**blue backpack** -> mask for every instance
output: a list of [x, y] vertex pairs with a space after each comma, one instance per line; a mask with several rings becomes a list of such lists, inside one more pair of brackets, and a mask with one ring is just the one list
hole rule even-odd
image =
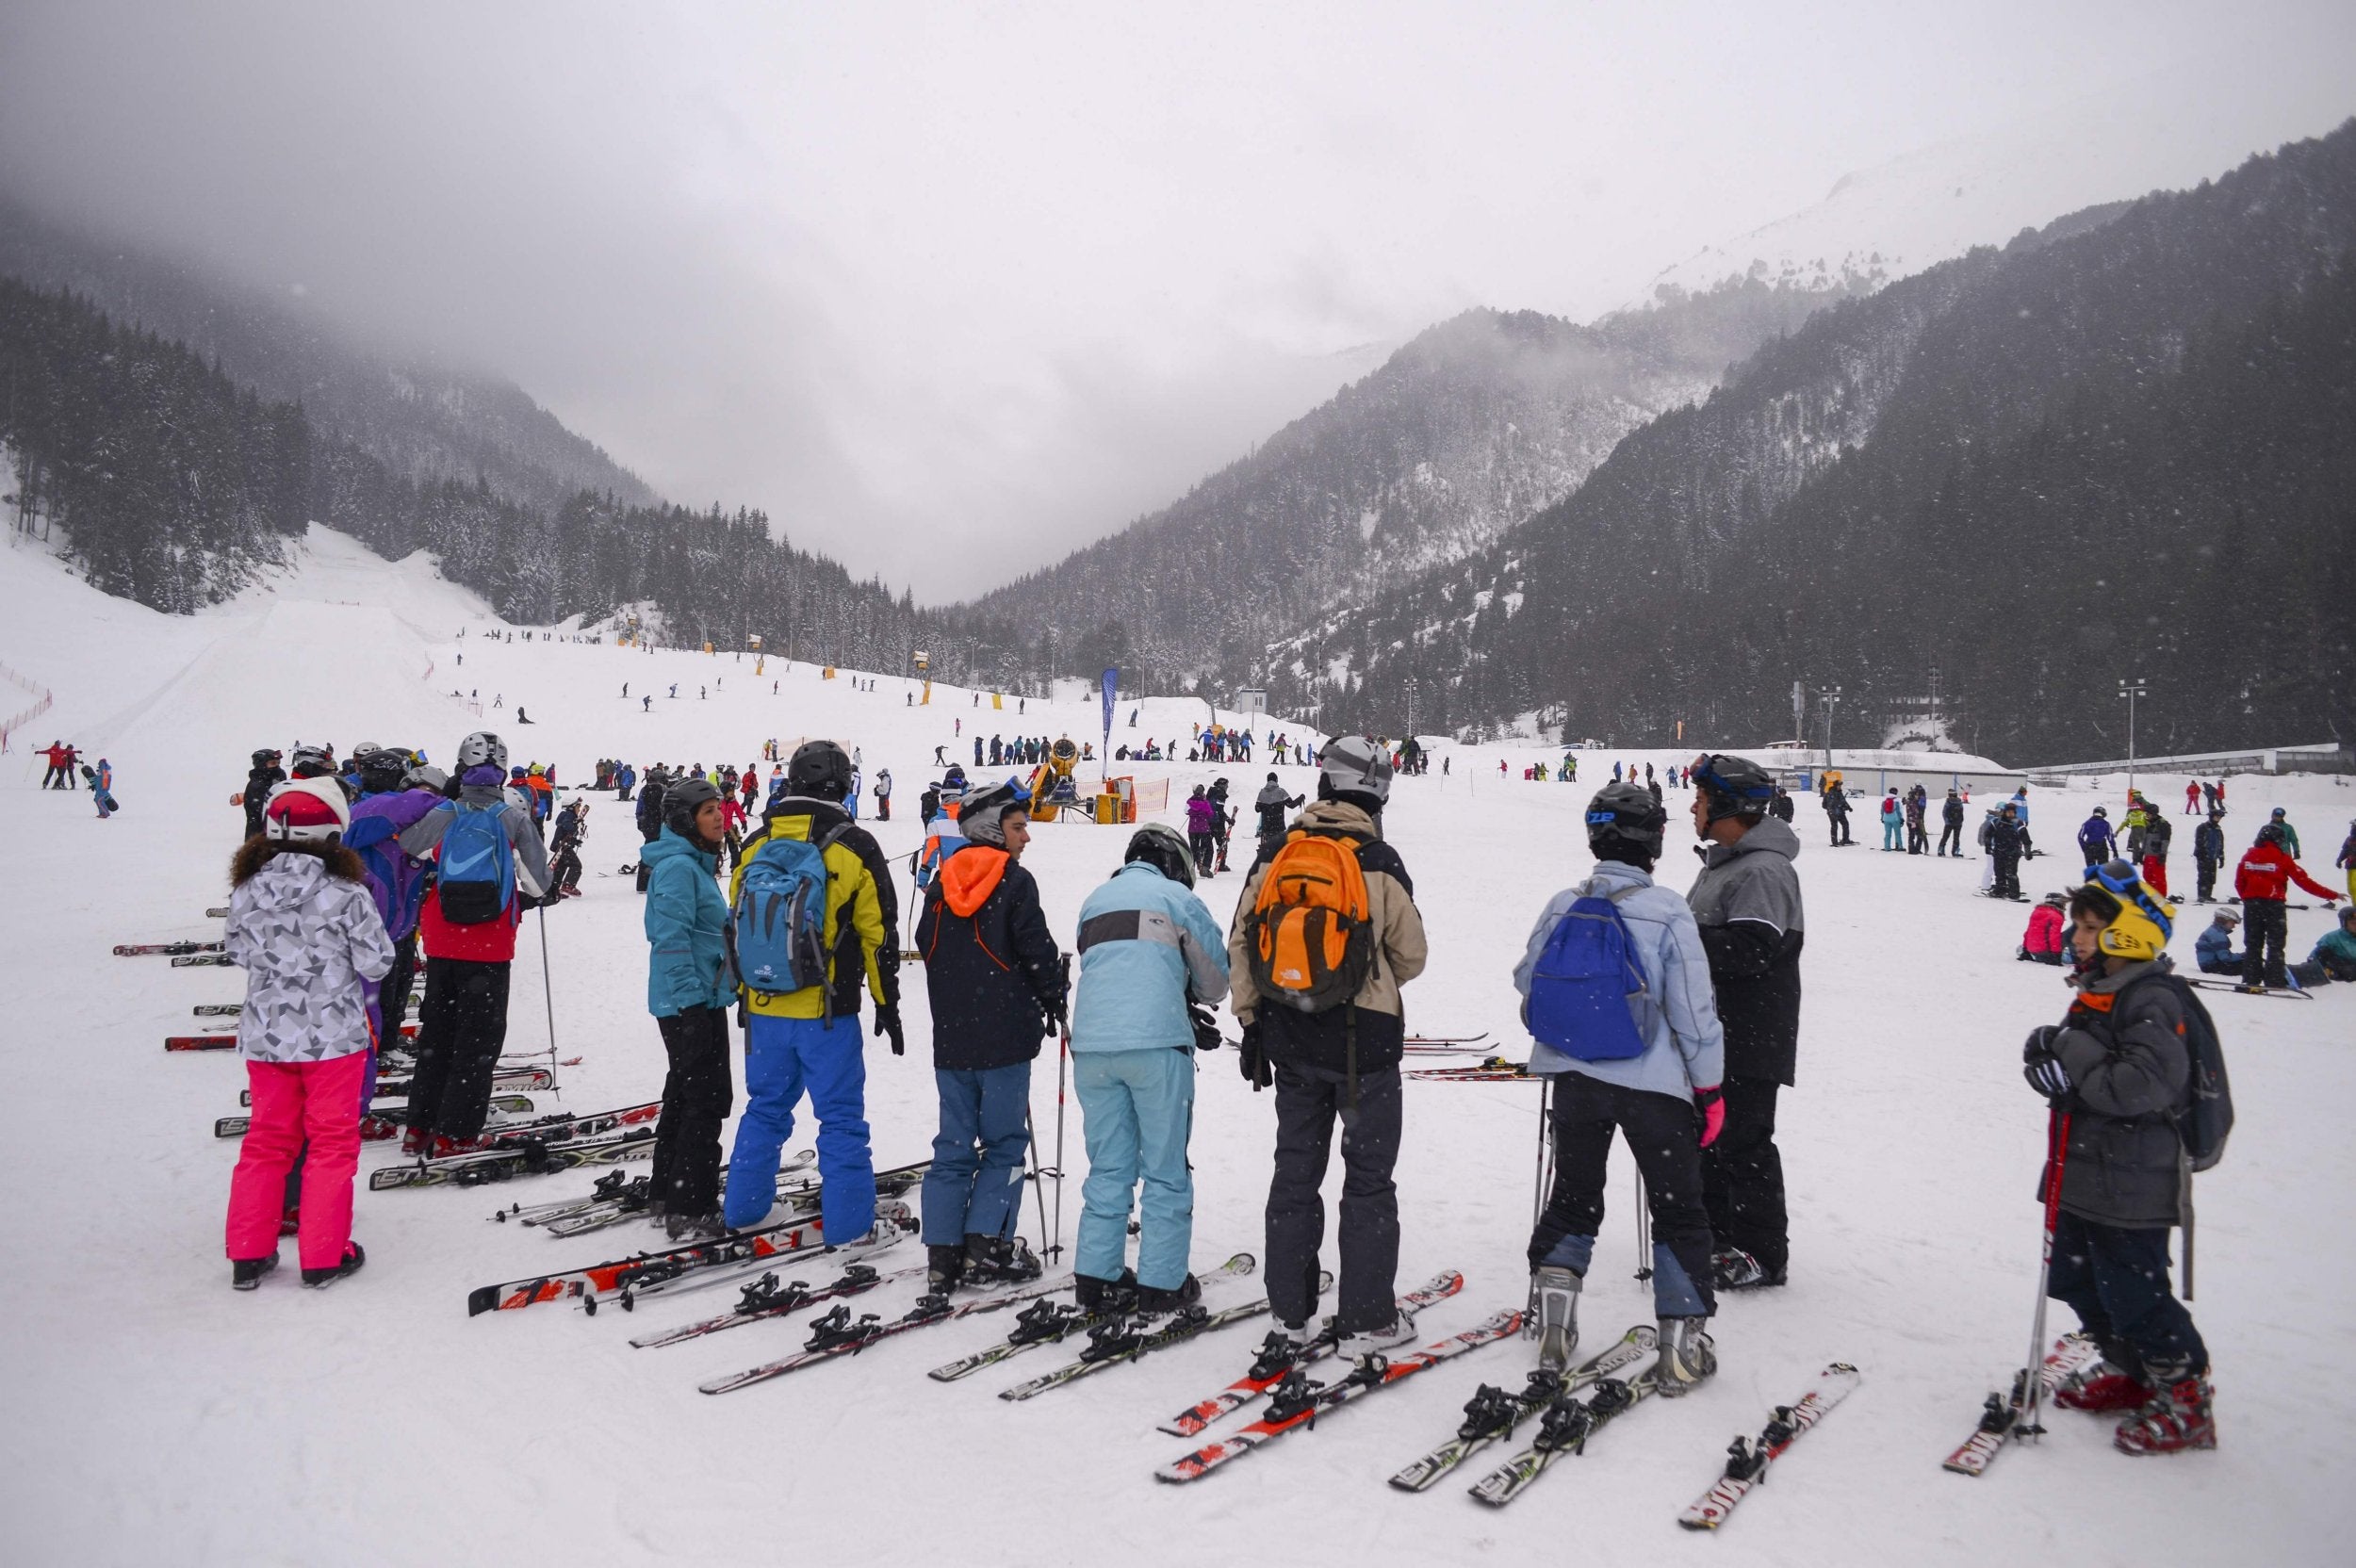
[[515, 897], [516, 887], [514, 854], [502, 818], [504, 804], [483, 806], [459, 801], [450, 804], [453, 816], [441, 838], [436, 850], [437, 878], [443, 918], [454, 924], [483, 924], [501, 916]]
[[824, 985], [829, 976], [825, 937], [828, 874], [824, 851], [848, 828], [839, 824], [814, 841], [772, 836], [767, 838], [742, 872], [731, 922], [736, 982], [762, 999]]
[[1577, 1061], [1621, 1060], [1641, 1055], [1648, 1046], [1648, 1031], [1639, 1024], [1640, 1010], [1647, 1023], [1655, 1007], [1632, 936], [1616, 906], [1635, 887], [1609, 896], [1582, 895], [1558, 921], [1533, 966], [1524, 1018], [1537, 1042]]

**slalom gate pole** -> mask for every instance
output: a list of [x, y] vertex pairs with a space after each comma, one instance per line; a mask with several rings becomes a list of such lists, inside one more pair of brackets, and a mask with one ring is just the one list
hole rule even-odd
[[2029, 1351], [2022, 1374], [2024, 1386], [2013, 1432], [2023, 1441], [2043, 1434], [2037, 1420], [2043, 1394], [2042, 1368], [2051, 1268], [2071, 1119], [2068, 1112], [2053, 1111], [2049, 1113], [2049, 1148], [2050, 1184], [2044, 1211], [2041, 1261]]

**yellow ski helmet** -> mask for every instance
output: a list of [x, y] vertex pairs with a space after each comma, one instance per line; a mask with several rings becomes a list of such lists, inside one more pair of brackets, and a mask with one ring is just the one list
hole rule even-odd
[[2117, 903], [2119, 912], [2103, 929], [2097, 943], [2103, 955], [2146, 962], [2160, 957], [2172, 935], [2175, 907], [2141, 878], [2129, 861], [2115, 859], [2091, 869], [2086, 886], [2101, 889]]

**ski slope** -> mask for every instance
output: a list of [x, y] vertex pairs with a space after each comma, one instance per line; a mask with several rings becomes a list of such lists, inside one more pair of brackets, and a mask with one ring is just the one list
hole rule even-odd
[[[123, 812], [100, 823], [83, 793], [39, 793], [37, 761], [6, 758], [16, 893], [0, 910], [11, 1010], [0, 1038], [0, 1101], [11, 1113], [0, 1348], [11, 1409], [0, 1430], [0, 1560], [29, 1563], [1174, 1563], [1271, 1554], [1306, 1565], [1622, 1560], [1751, 1563], [2346, 1562], [2335, 1488], [2356, 1448], [2356, 1397], [2325, 1374], [2356, 1333], [2348, 1219], [2356, 986], [2301, 1002], [2218, 996], [2241, 1120], [2224, 1165], [2201, 1180], [2198, 1317], [2216, 1356], [2221, 1450], [2136, 1462], [2110, 1451], [2108, 1423], [2056, 1412], [2051, 1436], [1974, 1482], [1939, 1468], [2024, 1348], [2036, 1267], [2041, 1106], [2019, 1080], [2019, 1040], [2064, 1004], [2056, 973], [2012, 959], [2027, 907], [1975, 899], [1978, 864], [1879, 854], [1827, 852], [1814, 808], [1800, 816], [1809, 927], [1800, 1079], [1782, 1114], [1794, 1225], [1792, 1285], [1722, 1304], [1717, 1380], [1684, 1402], [1648, 1401], [1499, 1514], [1462, 1495], [1485, 1462], [1425, 1496], [1392, 1493], [1383, 1478], [1447, 1434], [1477, 1382], [1517, 1384], [1532, 1355], [1523, 1341], [1479, 1351], [1183, 1489], [1149, 1478], [1186, 1447], [1153, 1425], [1241, 1370], [1262, 1331], [1233, 1329], [1018, 1406], [993, 1396], [1063, 1357], [1051, 1349], [949, 1386], [922, 1374], [1004, 1333], [1003, 1315], [912, 1333], [846, 1361], [715, 1399], [695, 1385], [798, 1346], [809, 1315], [656, 1350], [626, 1340], [719, 1309], [716, 1292], [588, 1317], [564, 1305], [467, 1318], [468, 1287], [623, 1254], [653, 1241], [637, 1224], [565, 1242], [486, 1219], [497, 1206], [585, 1190], [579, 1173], [494, 1187], [359, 1194], [367, 1271], [323, 1294], [296, 1289], [290, 1266], [250, 1297], [228, 1290], [220, 1230], [236, 1144], [209, 1136], [243, 1082], [231, 1054], [165, 1055], [194, 1004], [238, 998], [237, 972], [109, 956], [110, 943], [216, 936], [247, 752], [301, 739], [417, 744], [442, 760], [480, 723], [576, 779], [599, 757], [744, 764], [765, 738], [831, 734], [896, 775], [899, 810], [876, 836], [904, 858], [934, 745], [969, 760], [973, 730], [1099, 736], [1094, 703], [1006, 705], [944, 686], [924, 709], [891, 677], [866, 694], [807, 665], [543, 642], [489, 643], [483, 607], [412, 562], [394, 566], [316, 532], [303, 563], [269, 593], [186, 620], [99, 596], [37, 552], [0, 552], [0, 659], [56, 691], [55, 731], [112, 761]], [[1413, 873], [1432, 941], [1430, 971], [1405, 992], [1412, 1029], [1491, 1035], [1521, 1055], [1509, 971], [1546, 896], [1584, 871], [1581, 787], [1497, 780], [1497, 766], [1560, 753], [1444, 746], [1452, 772], [1398, 782], [1387, 827]], [[1459, 1267], [1468, 1289], [1423, 1319], [1435, 1339], [1521, 1301], [1536, 1126], [1531, 1087], [1412, 1084], [1401, 1162], [1402, 1286]], [[610, 796], [593, 807], [583, 898], [546, 915], [547, 992], [536, 925], [516, 963], [510, 1043], [584, 1057], [543, 1105], [591, 1111], [659, 1093], [663, 1055], [643, 1004], [645, 948], [629, 878], [638, 837]], [[1195, 1264], [1258, 1250], [1273, 1114], [1223, 1053], [1200, 1059]], [[1684, 1534], [1674, 1519], [1717, 1475], [1725, 1446], [1835, 1358], [1857, 1363], [1865, 1380], [1715, 1540]], [[879, 1167], [922, 1157], [935, 1124], [923, 972], [909, 969], [906, 1059], [873, 1042], [869, 1111]], [[1581, 1319], [1591, 1349], [1647, 1317], [1622, 1158]], [[1084, 892], [1117, 864], [1126, 833], [1083, 824], [1040, 827], [1026, 860], [1067, 942]], [[2356, 807], [2356, 792], [2330, 779], [2233, 780], [2234, 825], [2288, 806], [2319, 876]], [[2038, 836], [2057, 844], [2098, 795], [2034, 791]], [[1149, 698], [1136, 737], [1185, 738], [1201, 703]], [[1663, 881], [1690, 881], [1692, 835], [1675, 794]], [[1065, 1239], [1075, 1225], [1083, 1154], [1075, 1105], [1066, 1131]], [[1049, 1136], [1057, 1120], [1053, 1054], [1035, 1076], [1034, 1110]], [[1185, 790], [1223, 771], [1180, 763], [1132, 767]], [[2063, 885], [2071, 857], [2027, 867], [2032, 895]], [[2301, 957], [2329, 917], [2294, 909], [2291, 946]], [[901, 1285], [858, 1306], [896, 1315], [915, 1295]], [[1223, 922], [1241, 874], [1204, 889]], [[2174, 945], [2185, 963], [2203, 913], [2187, 912]], [[505, 704], [479, 722], [452, 689]], [[1248, 797], [1266, 767], [1223, 769]]]

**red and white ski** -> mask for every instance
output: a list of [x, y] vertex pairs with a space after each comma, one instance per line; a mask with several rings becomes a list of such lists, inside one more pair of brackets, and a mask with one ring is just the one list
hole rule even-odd
[[1721, 1526], [1742, 1499], [1764, 1481], [1769, 1466], [1800, 1436], [1838, 1405], [1862, 1380], [1857, 1368], [1843, 1362], [1827, 1364], [1801, 1398], [1789, 1405], [1777, 1406], [1758, 1437], [1739, 1436], [1728, 1448], [1728, 1462], [1720, 1479], [1679, 1515], [1679, 1524], [1688, 1529], [1713, 1529]]

